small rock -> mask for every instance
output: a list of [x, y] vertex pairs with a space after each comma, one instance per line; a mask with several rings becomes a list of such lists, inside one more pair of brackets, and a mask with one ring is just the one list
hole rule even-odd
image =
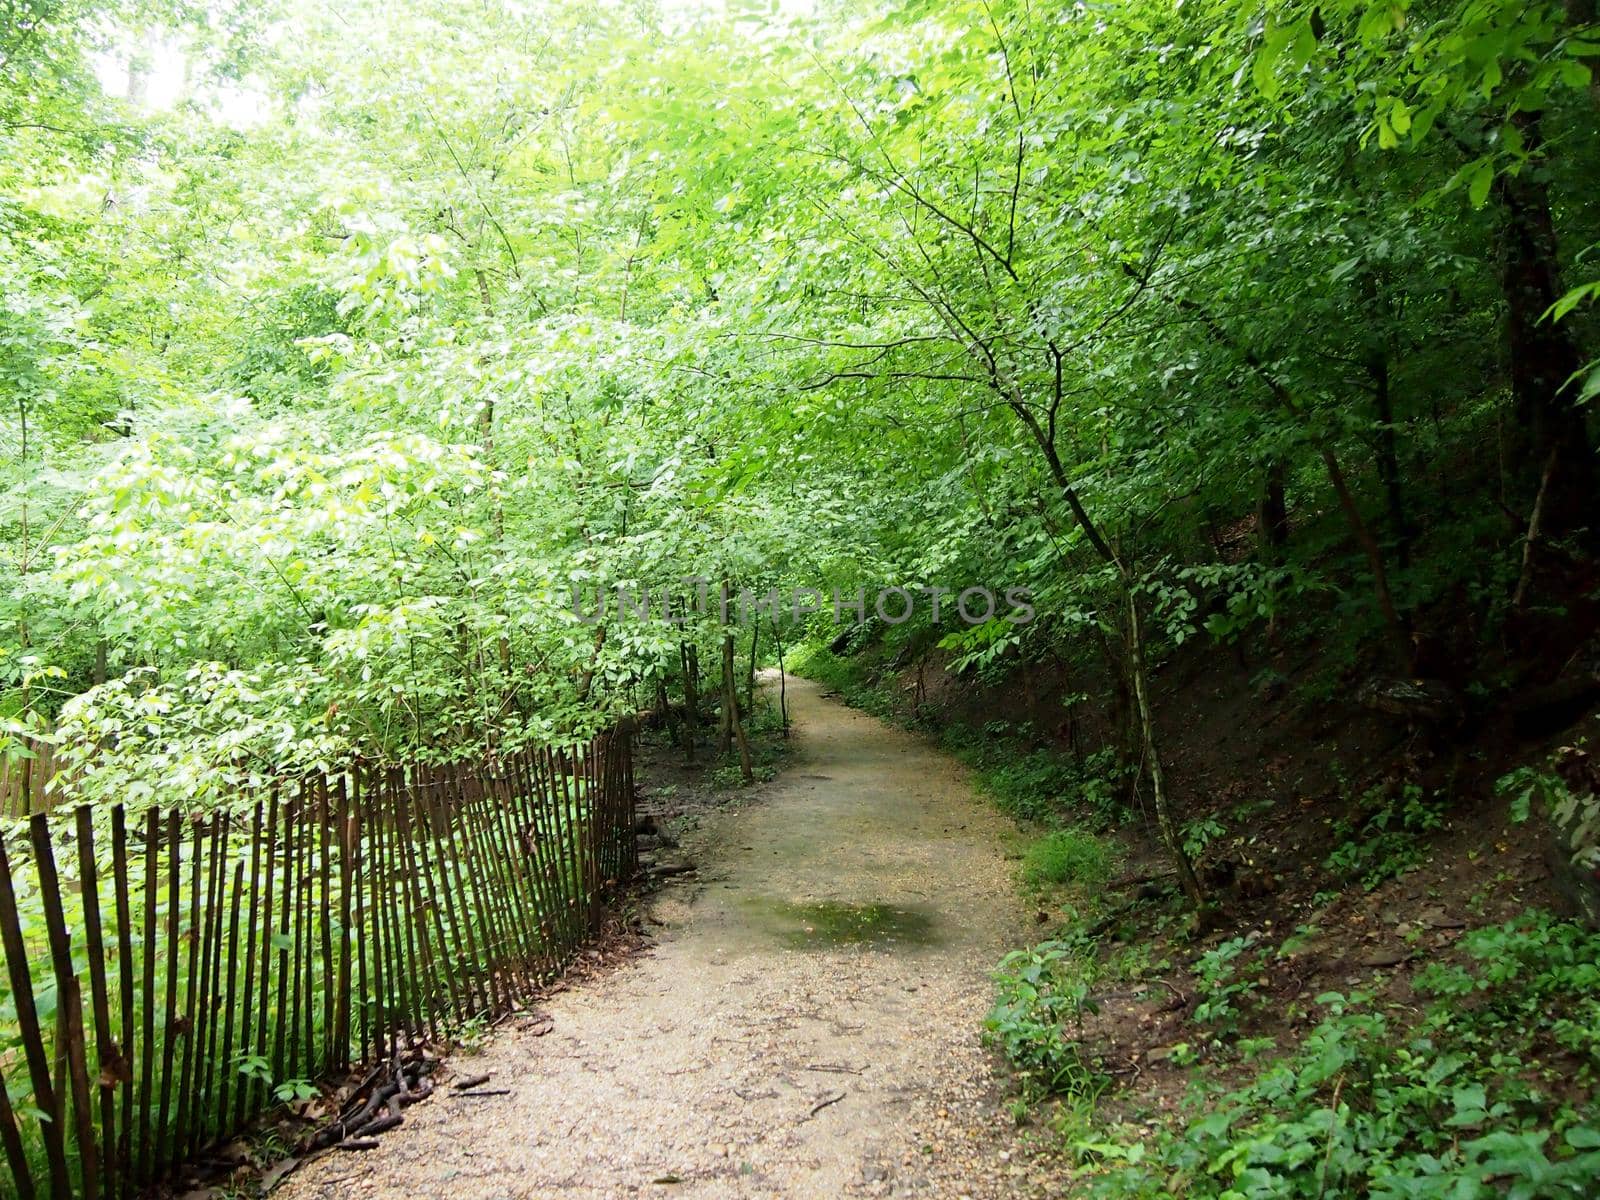
[[1409, 953], [1404, 950], [1379, 950], [1365, 956], [1359, 960], [1360, 965], [1371, 968], [1393, 967], [1409, 959]]
[[1436, 906], [1423, 911], [1419, 919], [1436, 929], [1457, 929], [1464, 928], [1465, 922], [1450, 916], [1446, 913], [1442, 906]]

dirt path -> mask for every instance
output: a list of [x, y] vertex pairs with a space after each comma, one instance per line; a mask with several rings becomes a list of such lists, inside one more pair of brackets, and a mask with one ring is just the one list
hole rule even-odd
[[1009, 869], [1001, 854], [1009, 825], [973, 793], [960, 767], [911, 737], [822, 697], [814, 684], [794, 679], [788, 687], [800, 743], [789, 768], [749, 803], [714, 815], [686, 851], [700, 864], [699, 879], [667, 889], [650, 902], [661, 943], [648, 956], [550, 999], [551, 1033], [505, 1031], [455, 1067], [462, 1073], [489, 1072], [510, 1095], [468, 1101], [443, 1093], [412, 1111], [404, 1127], [367, 1155], [339, 1155], [308, 1164], [277, 1193], [289, 1200], [354, 1196], [485, 1200], [521, 1197], [1009, 1196], [1021, 1170], [999, 1157], [1007, 1136], [978, 1032], [991, 995], [986, 971], [1022, 934]]

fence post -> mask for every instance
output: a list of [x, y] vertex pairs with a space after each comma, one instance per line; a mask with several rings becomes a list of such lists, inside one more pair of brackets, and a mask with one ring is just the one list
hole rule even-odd
[[[35, 866], [57, 986], [59, 1044], [56, 1048], [58, 1059], [64, 1054], [71, 1091], [80, 1166], [80, 1190], [85, 1200], [96, 1200], [98, 1193], [98, 1167], [83, 1040], [81, 997], [77, 976], [74, 971], [47, 817], [41, 812], [30, 818], [30, 834], [35, 857]], [[63, 1096], [55, 1096], [54, 1116], [62, 1122], [61, 1136], [64, 1147], [66, 1104]]]
[[26, 949], [21, 930], [11, 870], [4, 837], [0, 835], [0, 940], [4, 947], [12, 993], [37, 1108], [52, 1118], [41, 1125], [49, 1167], [52, 1196], [57, 1200], [70, 1200], [71, 1185], [66, 1162], [60, 1106], [54, 1089], [33, 993]]

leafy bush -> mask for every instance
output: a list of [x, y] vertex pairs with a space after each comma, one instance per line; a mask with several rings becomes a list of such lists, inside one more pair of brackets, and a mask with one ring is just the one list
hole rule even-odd
[[1242, 1014], [1241, 1004], [1248, 1002], [1261, 985], [1260, 975], [1265, 951], [1248, 952], [1254, 944], [1254, 938], [1236, 937], [1201, 955], [1194, 967], [1199, 1002], [1194, 1013], [1195, 1021], [1213, 1026], [1222, 1038], [1231, 1038], [1237, 1035]]
[[1024, 1098], [1036, 1099], [1050, 1094], [1090, 1099], [1102, 1089], [1107, 1079], [1095, 1061], [1083, 1052], [1082, 1017], [1098, 1010], [1090, 994], [1092, 963], [1070, 942], [1052, 940], [1007, 954], [996, 970], [997, 999], [985, 1022], [985, 1041], [1000, 1048], [1017, 1071]]
[[[1600, 1055], [1600, 937], [1539, 913], [1502, 926], [1476, 931], [1463, 939], [1464, 965], [1436, 964], [1415, 981], [1428, 1006], [1415, 1026], [1404, 1029], [1387, 1014], [1368, 1010], [1364, 999], [1331, 993], [1317, 998], [1328, 1013], [1293, 1054], [1268, 1064], [1242, 1088], [1221, 1094], [1191, 1093], [1184, 1128], [1152, 1138], [1081, 1140], [1079, 1154], [1105, 1164], [1091, 1194], [1114, 1197], [1320, 1198], [1368, 1196], [1391, 1200], [1473, 1200], [1589, 1197], [1600, 1191], [1600, 1125], [1594, 1110], [1595, 1071]], [[1545, 1015], [1556, 1010], [1568, 1014], [1551, 1023]]]
[[1123, 813], [1118, 781], [1121, 773], [1112, 751], [1103, 751], [1085, 756], [1082, 765], [1054, 751], [1045, 749], [1021, 750], [1014, 741], [998, 734], [974, 742], [961, 733], [947, 733], [944, 746], [976, 769], [978, 786], [1014, 819], [1052, 825], [1073, 813], [1092, 818], [1097, 824], [1112, 825]]
[[1358, 882], [1369, 892], [1386, 881], [1404, 874], [1422, 861], [1427, 851], [1421, 837], [1442, 827], [1443, 819], [1438, 807], [1426, 799], [1420, 787], [1406, 783], [1399, 798], [1389, 800], [1357, 827], [1350, 821], [1338, 821], [1333, 828], [1338, 844], [1324, 861], [1324, 867], [1341, 878]]
[[985, 764], [979, 766], [979, 783], [983, 790], [992, 796], [1001, 809], [1018, 819], [1046, 823], [1058, 818], [1072, 797], [1077, 778], [1069, 763], [1050, 751], [1038, 750], [1027, 754], [984, 755]]
[[1564, 747], [1553, 756], [1548, 770], [1530, 766], [1521, 767], [1500, 778], [1496, 784], [1496, 792], [1509, 798], [1512, 819], [1520, 823], [1527, 821], [1537, 803], [1560, 832], [1573, 864], [1592, 869], [1600, 865], [1600, 795], [1592, 790], [1576, 790], [1558, 772], [1563, 764], [1585, 768], [1589, 759], [1587, 752], [1577, 747]]
[[1025, 853], [1021, 872], [1024, 883], [1035, 888], [1051, 885], [1077, 884], [1092, 887], [1102, 884], [1109, 878], [1112, 860], [1107, 845], [1095, 835], [1082, 830], [1069, 828], [1053, 832], [1033, 842]]

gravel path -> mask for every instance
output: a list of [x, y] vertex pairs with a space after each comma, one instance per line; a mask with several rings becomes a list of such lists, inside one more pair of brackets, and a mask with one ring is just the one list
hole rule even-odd
[[490, 1073], [507, 1095], [468, 1101], [442, 1092], [409, 1112], [405, 1126], [367, 1155], [333, 1155], [306, 1165], [276, 1193], [285, 1200], [368, 1197], [438, 1200], [507, 1200], [514, 1197], [668, 1197], [1009, 1196], [1023, 1193], [1026, 1171], [1013, 1160], [990, 1055], [979, 1044], [980, 1023], [991, 997], [987, 973], [1004, 949], [1025, 937], [1003, 847], [1009, 825], [973, 793], [960, 767], [911, 736], [822, 697], [816, 685], [795, 679], [788, 686], [799, 746], [786, 772], [742, 805], [712, 815], [685, 851], [699, 866], [698, 877], [665, 889], [648, 904], [661, 939], [650, 954], [547, 1000], [550, 1032], [508, 1029], [454, 1067], [460, 1074]]

